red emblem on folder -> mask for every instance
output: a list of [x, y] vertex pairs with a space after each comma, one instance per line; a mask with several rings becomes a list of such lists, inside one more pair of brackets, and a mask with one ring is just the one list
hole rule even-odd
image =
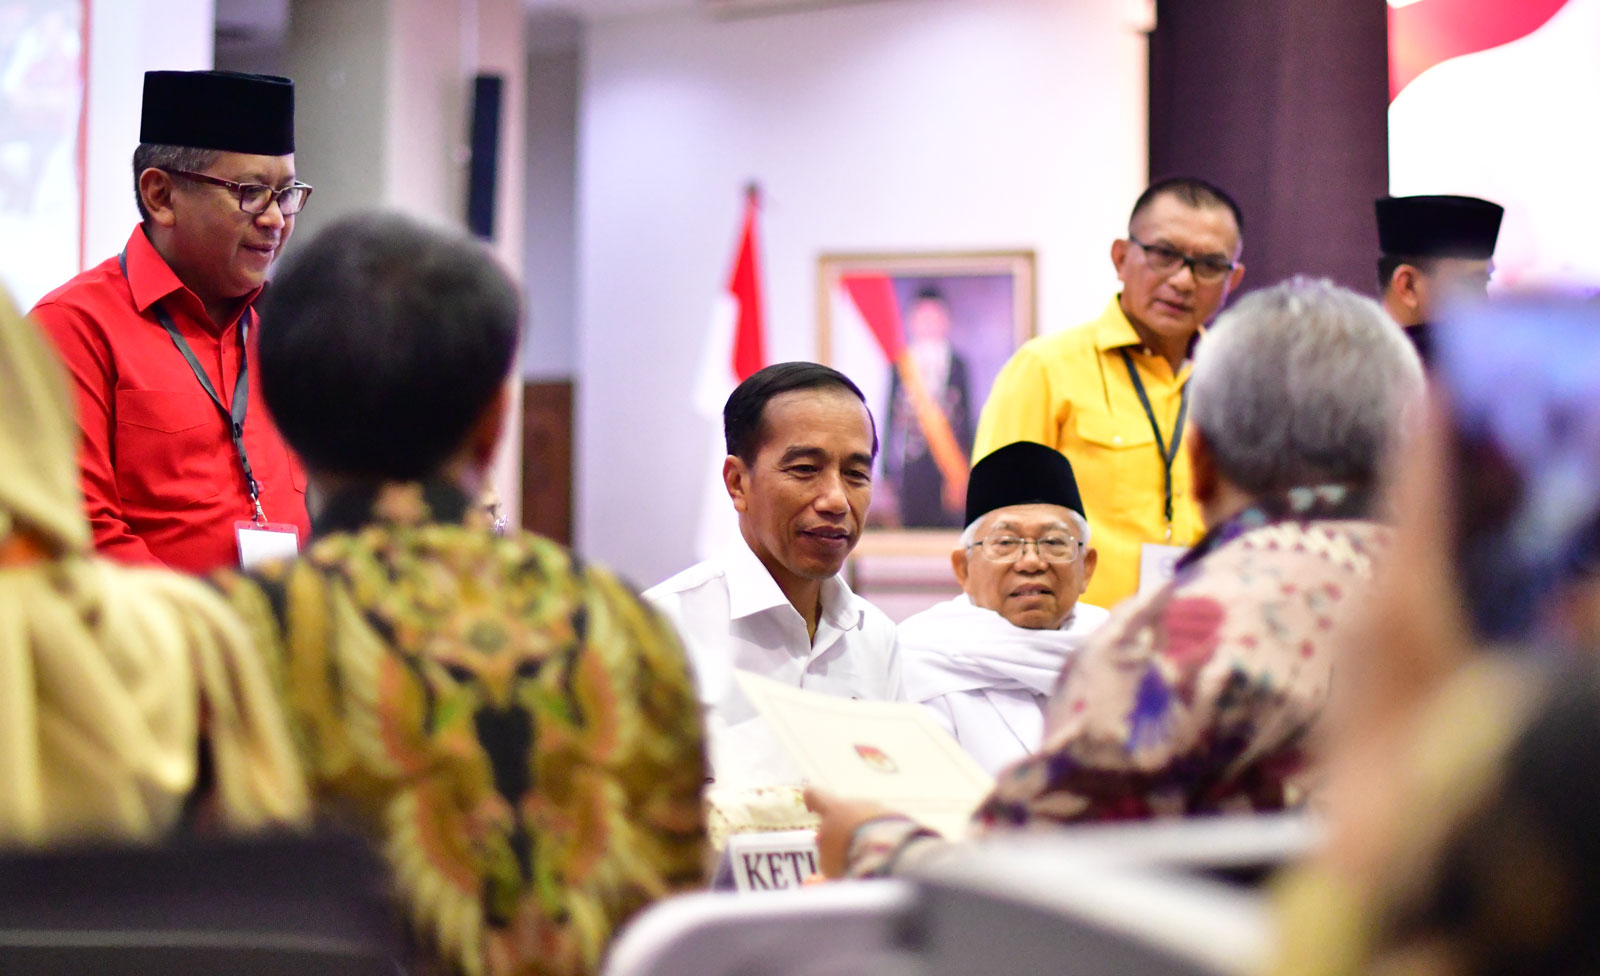
[[868, 766], [880, 772], [887, 773], [898, 773], [898, 766], [890, 756], [875, 746], [858, 744], [853, 747], [857, 753]]

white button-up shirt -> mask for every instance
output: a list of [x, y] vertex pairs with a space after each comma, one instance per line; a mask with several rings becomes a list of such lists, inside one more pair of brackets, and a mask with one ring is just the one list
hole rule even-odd
[[713, 558], [685, 570], [646, 591], [643, 596], [672, 620], [683, 638], [707, 712], [713, 767], [719, 779], [784, 782], [794, 778], [792, 769], [777, 754], [768, 731], [734, 681], [734, 669], [746, 670], [793, 686], [836, 696], [878, 700], [903, 698], [894, 623], [880, 610], [855, 595], [839, 575], [822, 582], [821, 608], [814, 640], [808, 635], [805, 621], [741, 537]]

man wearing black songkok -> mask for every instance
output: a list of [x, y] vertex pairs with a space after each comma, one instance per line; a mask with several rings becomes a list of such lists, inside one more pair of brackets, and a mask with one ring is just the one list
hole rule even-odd
[[213, 71], [155, 71], [145, 74], [140, 142], [133, 154], [133, 177], [141, 220], [121, 253], [78, 275], [43, 298], [31, 313], [53, 341], [72, 377], [81, 436], [79, 459], [82, 489], [97, 548], [118, 560], [203, 572], [231, 564], [253, 551], [289, 555], [308, 532], [304, 475], [271, 422], [254, 381], [255, 299], [312, 188], [295, 179], [293, 126], [294, 90], [288, 78]]
[[1109, 615], [1104, 609], [1080, 602], [1099, 560], [1090, 544], [1090, 530], [1071, 463], [1061, 452], [1039, 443], [1023, 441], [1006, 445], [984, 457], [972, 468], [966, 491], [966, 530], [952, 556], [952, 567], [963, 594], [901, 621], [896, 634], [902, 661], [902, 683], [907, 699], [924, 703], [979, 764], [993, 775], [1037, 749], [1043, 740], [1047, 700], [1065, 666]]
[[1450, 295], [1484, 295], [1492, 270], [1492, 259], [1504, 209], [1489, 201], [1467, 196], [1431, 195], [1381, 198], [1375, 202], [1381, 256], [1378, 264], [1382, 303], [1391, 317], [1404, 328], [1426, 364], [1431, 359], [1431, 328], [1443, 300]]

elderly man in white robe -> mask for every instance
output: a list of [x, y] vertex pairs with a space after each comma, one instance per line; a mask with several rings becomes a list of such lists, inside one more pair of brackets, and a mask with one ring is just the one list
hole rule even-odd
[[966, 498], [966, 528], [951, 561], [964, 594], [904, 620], [897, 630], [906, 696], [929, 707], [965, 749], [993, 774], [1040, 747], [1046, 703], [1067, 660], [1108, 616], [1107, 610], [1078, 602], [1093, 575], [1097, 557], [1070, 462], [1060, 452], [1036, 442], [1015, 442], [986, 455], [971, 471]]

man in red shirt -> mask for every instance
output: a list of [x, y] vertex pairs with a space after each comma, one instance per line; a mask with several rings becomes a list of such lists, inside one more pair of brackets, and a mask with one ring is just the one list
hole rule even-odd
[[304, 474], [269, 418], [252, 373], [257, 321], [252, 306], [311, 189], [295, 179], [293, 148], [293, 84], [285, 78], [211, 71], [156, 71], [145, 75], [140, 142], [132, 162], [141, 221], [121, 253], [80, 274], [44, 297], [31, 313], [58, 349], [72, 377], [82, 438], [79, 457], [83, 491], [97, 549], [114, 558], [200, 573], [235, 564], [262, 539], [267, 550], [288, 554], [308, 533]]

